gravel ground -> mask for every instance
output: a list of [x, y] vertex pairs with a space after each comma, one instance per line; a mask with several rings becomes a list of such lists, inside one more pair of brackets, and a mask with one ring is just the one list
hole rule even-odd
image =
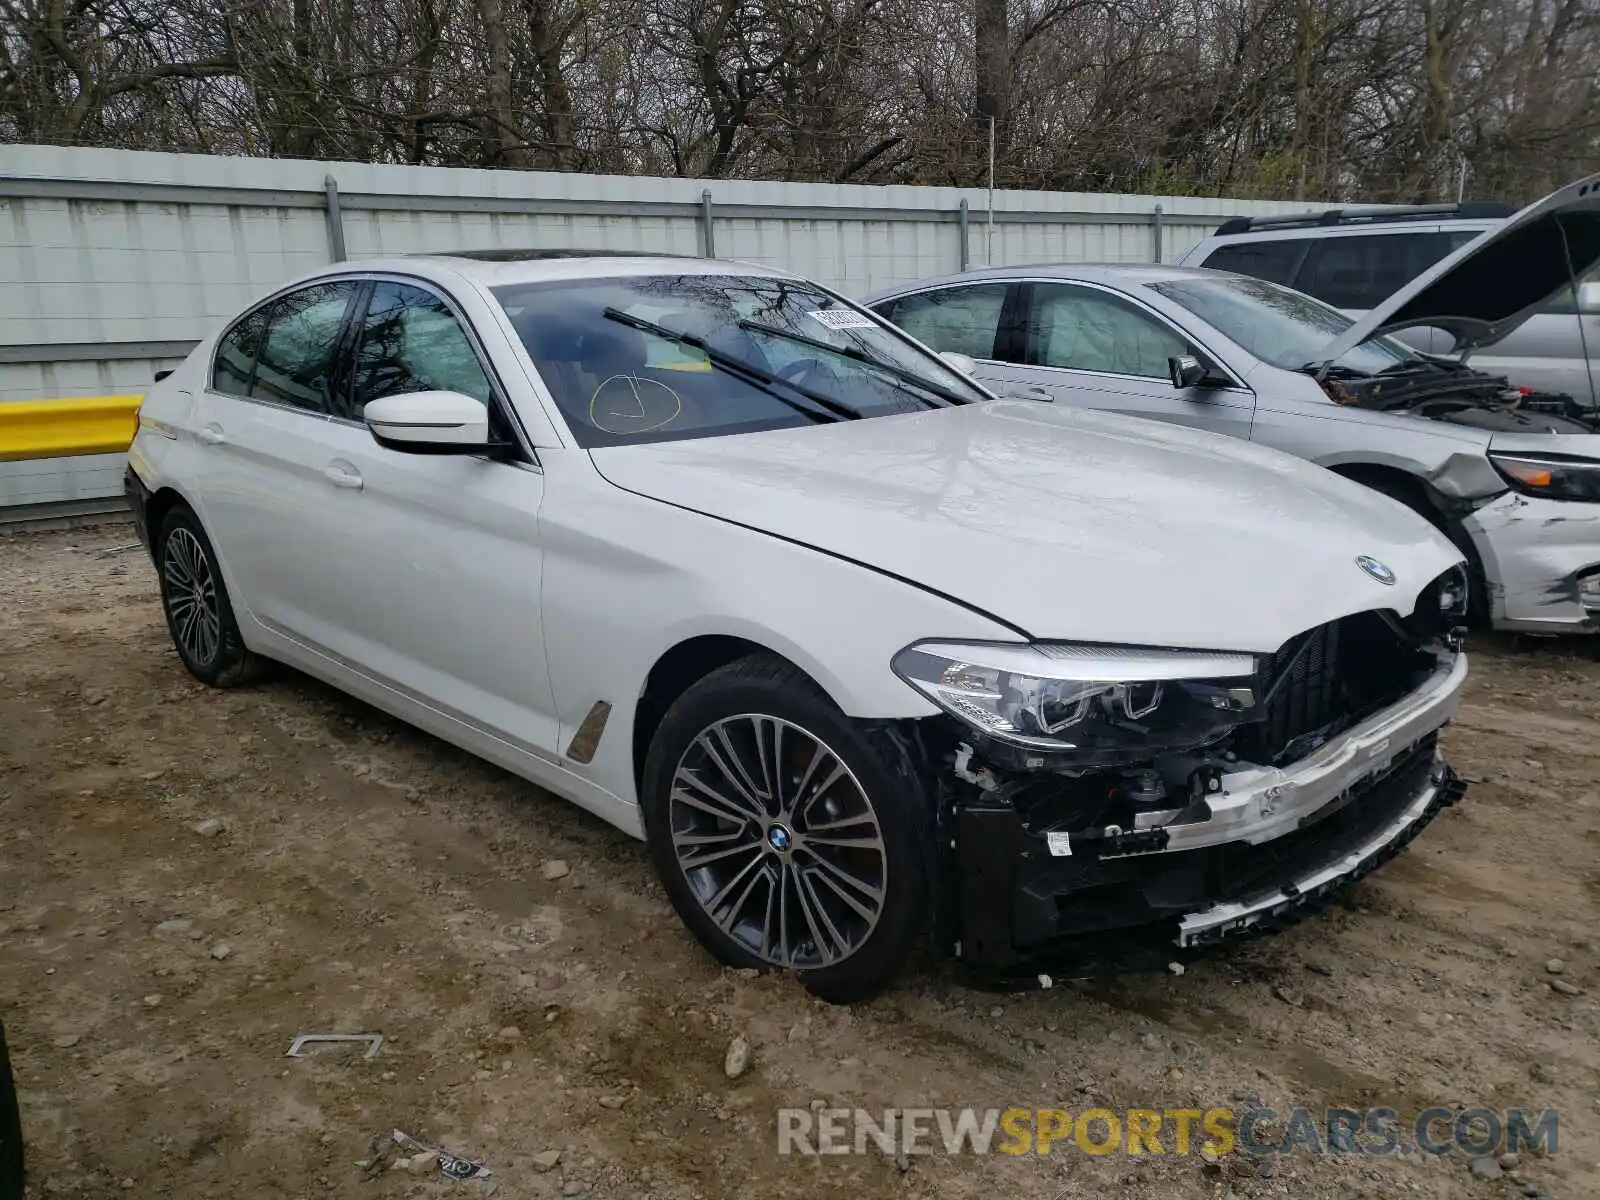
[[[0, 539], [0, 997], [21, 1091], [35, 1195], [177, 1197], [851, 1197], [1268, 1197], [1600, 1196], [1600, 648], [1478, 643], [1468, 704], [1445, 743], [1473, 788], [1405, 853], [1313, 921], [1190, 970], [1002, 997], [971, 991], [930, 965], [878, 1002], [848, 1010], [820, 1005], [790, 981], [719, 970], [671, 915], [639, 845], [537, 789], [296, 674], [242, 692], [209, 692], [184, 674], [162, 627], [152, 571], [125, 526]], [[1464, 1157], [1292, 1158], [1259, 1172], [1242, 1156], [1089, 1156], [1068, 1146], [1048, 1156], [778, 1157], [776, 1108], [842, 1106], [1276, 1107], [1557, 1106], [1560, 1150], [1481, 1181]], [[363, 1162], [393, 1128], [485, 1161], [494, 1177], [465, 1183]], [[380, 1030], [388, 1040], [374, 1061], [334, 1048], [301, 1061], [284, 1057], [297, 1032]], [[735, 1035], [751, 1046], [750, 1069], [730, 1081], [723, 1060]]]

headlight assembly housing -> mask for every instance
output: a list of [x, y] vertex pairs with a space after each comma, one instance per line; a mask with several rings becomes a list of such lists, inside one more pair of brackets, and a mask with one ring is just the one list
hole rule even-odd
[[1252, 655], [1069, 644], [1023, 645], [927, 642], [907, 646], [891, 662], [896, 674], [976, 733], [1013, 746], [1062, 756], [1085, 769], [1149, 761], [1153, 756], [1198, 748], [1216, 741], [1234, 727], [1257, 717], [1253, 685], [1258, 663]]
[[1440, 615], [1449, 620], [1465, 620], [1468, 614], [1470, 599], [1469, 575], [1464, 565], [1458, 564], [1441, 575], [1435, 583], [1436, 593]]
[[1490, 452], [1489, 457], [1492, 464], [1513, 489], [1526, 495], [1568, 500], [1600, 502], [1600, 461], [1550, 453]]

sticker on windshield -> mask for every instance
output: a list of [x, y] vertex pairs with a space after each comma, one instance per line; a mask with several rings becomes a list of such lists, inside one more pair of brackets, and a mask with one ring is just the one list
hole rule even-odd
[[847, 309], [825, 309], [809, 311], [808, 315], [830, 330], [838, 330], [868, 328], [875, 328], [875, 323], [866, 317]]
[[643, 337], [646, 353], [646, 366], [657, 370], [709, 372], [713, 369], [708, 357], [696, 349], [679, 345], [646, 333]]

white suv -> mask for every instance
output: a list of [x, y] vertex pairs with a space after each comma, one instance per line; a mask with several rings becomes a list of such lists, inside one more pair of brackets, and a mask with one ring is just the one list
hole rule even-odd
[[[1276, 217], [1233, 217], [1182, 256], [1180, 264], [1234, 272], [1293, 287], [1356, 317], [1372, 309], [1438, 262], [1497, 226], [1517, 211], [1511, 206], [1485, 203], [1333, 211]], [[1472, 354], [1470, 363], [1480, 371], [1506, 376], [1512, 384], [1538, 391], [1569, 394], [1587, 407], [1600, 407], [1600, 273], [1593, 272], [1579, 283], [1575, 298], [1570, 286], [1503, 339]], [[1441, 328], [1415, 327], [1396, 335], [1423, 353], [1450, 354], [1455, 348], [1454, 338]]]

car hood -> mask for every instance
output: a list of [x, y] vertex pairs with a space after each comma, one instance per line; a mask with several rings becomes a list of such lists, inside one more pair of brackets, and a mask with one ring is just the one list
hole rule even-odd
[[1498, 342], [1547, 305], [1575, 277], [1581, 277], [1600, 261], [1600, 173], [1563, 187], [1514, 215], [1443, 259], [1359, 319], [1319, 353], [1322, 361], [1331, 361], [1374, 336], [1420, 325], [1443, 329], [1455, 337], [1457, 352]]
[[1490, 450], [1494, 452], [1556, 454], [1600, 461], [1600, 435], [1559, 433], [1555, 434], [1526, 434], [1496, 433], [1491, 437]]
[[[1352, 612], [1380, 608], [1410, 612], [1420, 589], [1461, 557], [1454, 547], [1418, 515], [1387, 498], [1301, 460], [1223, 436], [1028, 401], [998, 401], [917, 413], [757, 433], [592, 450], [599, 473], [619, 487], [861, 563], [980, 610], [1032, 638], [1273, 652], [1294, 634]], [[1386, 587], [1357, 564], [1362, 555], [1387, 565], [1398, 579]], [[907, 639], [941, 635], [939, 629], [907, 629]]]

